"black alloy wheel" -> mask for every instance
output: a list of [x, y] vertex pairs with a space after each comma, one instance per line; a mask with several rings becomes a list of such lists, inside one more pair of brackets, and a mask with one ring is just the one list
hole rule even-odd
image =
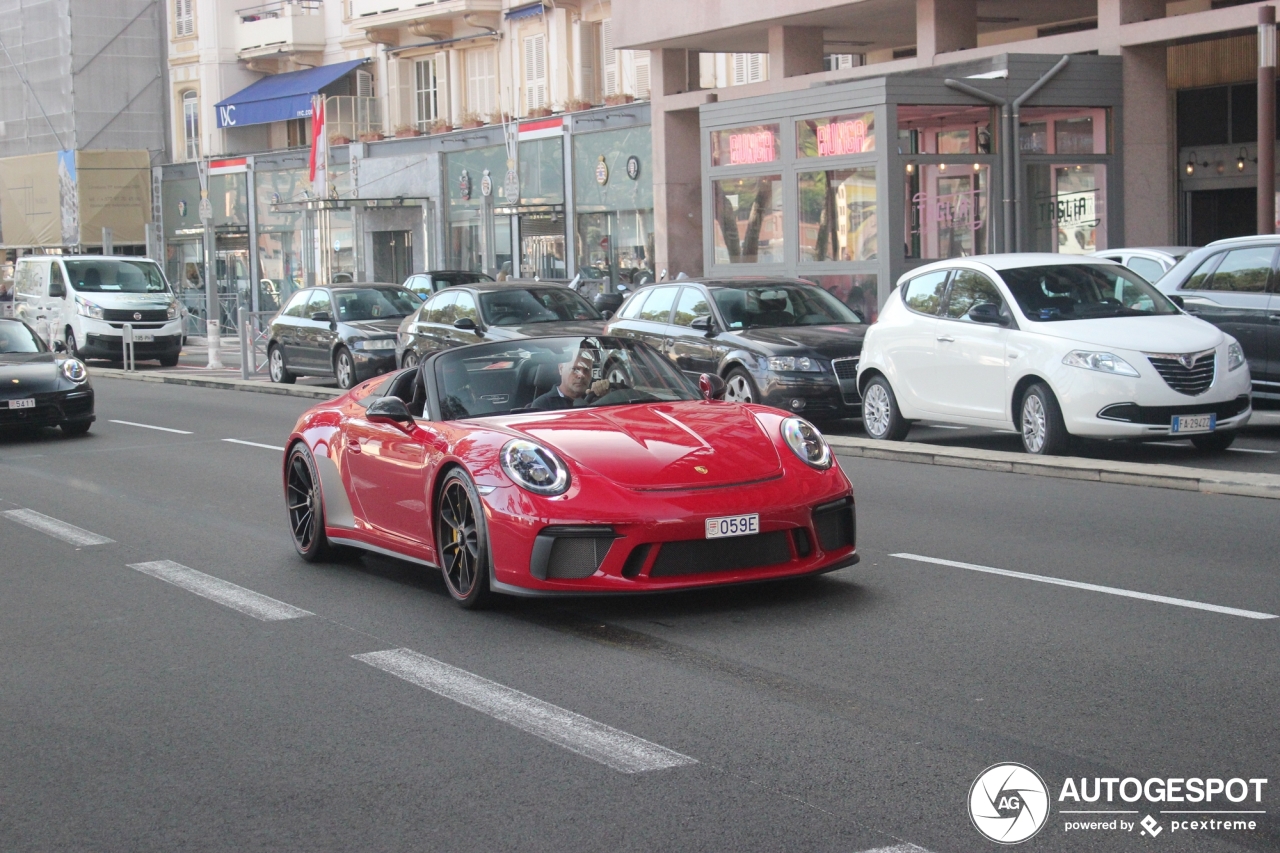
[[309, 451], [304, 443], [298, 441], [290, 452], [287, 470], [285, 495], [290, 527], [295, 548], [301, 557], [308, 562], [318, 562], [330, 556], [331, 548], [324, 531], [324, 507], [315, 464]]
[[270, 379], [273, 383], [286, 384], [293, 384], [296, 378], [285, 366], [282, 348], [278, 345], [273, 344], [269, 347], [268, 356], [268, 363]]
[[353, 388], [358, 382], [354, 360], [349, 350], [344, 347], [337, 351], [334, 362], [335, 372], [339, 387], [345, 390]]
[[74, 332], [69, 327], [66, 331], [66, 342], [67, 354], [72, 357], [79, 359], [83, 361]]
[[490, 563], [486, 529], [478, 495], [471, 480], [463, 471], [455, 468], [446, 475], [437, 503], [436, 523], [437, 543], [443, 578], [451, 596], [464, 608], [473, 609], [485, 606], [490, 595], [489, 578]]
[[416, 366], [419, 362], [419, 357], [413, 350], [406, 350], [402, 357], [402, 368], [408, 368]]

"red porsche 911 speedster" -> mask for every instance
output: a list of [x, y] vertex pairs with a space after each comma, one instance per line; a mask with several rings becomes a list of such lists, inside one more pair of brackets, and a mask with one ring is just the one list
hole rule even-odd
[[478, 606], [493, 592], [533, 595], [651, 592], [825, 573], [857, 563], [852, 487], [819, 432], [805, 420], [765, 406], [722, 402], [723, 381], [704, 374], [696, 384], [656, 350], [631, 338], [561, 337], [477, 344], [439, 352], [412, 369], [370, 380], [302, 415], [288, 443], [282, 475], [294, 546], [306, 561], [322, 560], [335, 546], [365, 549], [441, 569], [449, 591], [464, 607]]

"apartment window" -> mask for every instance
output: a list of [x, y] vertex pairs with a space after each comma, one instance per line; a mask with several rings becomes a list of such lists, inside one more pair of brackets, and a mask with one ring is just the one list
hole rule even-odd
[[467, 110], [479, 116], [487, 116], [496, 111], [495, 95], [496, 91], [496, 64], [494, 51], [489, 49], [467, 51], [465, 57], [467, 84]]
[[374, 83], [374, 79], [371, 72], [359, 70], [355, 72], [356, 89], [355, 93], [357, 97], [371, 98], [375, 96]]
[[581, 63], [579, 77], [581, 84], [581, 97], [589, 103], [598, 103], [600, 96], [599, 72], [601, 63], [599, 24], [585, 22], [580, 25], [580, 57]]
[[756, 53], [737, 53], [732, 55], [732, 70], [731, 85], [741, 85], [751, 83], [764, 82], [767, 78], [767, 55]]
[[185, 160], [197, 160], [200, 156], [200, 139], [198, 94], [193, 91], [186, 91], [182, 95], [183, 135]]
[[525, 111], [527, 113], [548, 104], [546, 54], [546, 37], [543, 32], [526, 37], [523, 41], [524, 51]]
[[175, 0], [175, 12], [174, 16], [175, 26], [175, 36], [180, 37], [194, 35], [194, 0]]
[[602, 71], [601, 75], [602, 95], [607, 96], [618, 94], [620, 90], [620, 85], [618, 61], [618, 53], [614, 50], [613, 43], [611, 20], [604, 20], [600, 26], [600, 43], [602, 60], [601, 67]]
[[311, 144], [310, 119], [305, 118], [286, 120], [286, 143], [288, 148], [295, 148], [306, 147]]
[[424, 131], [428, 129], [428, 125], [440, 116], [439, 103], [439, 81], [436, 69], [436, 58], [432, 58], [415, 60], [415, 118], [418, 129]]
[[865, 54], [828, 54], [824, 56], [824, 66], [827, 71], [832, 71], [855, 68], [865, 64]]
[[648, 51], [634, 52], [635, 87], [634, 96], [638, 99], [649, 99], [651, 92], [650, 55]]

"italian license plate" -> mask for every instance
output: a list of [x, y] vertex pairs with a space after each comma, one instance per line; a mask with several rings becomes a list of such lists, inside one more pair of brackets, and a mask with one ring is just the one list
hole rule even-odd
[[8, 401], [8, 409], [16, 409], [35, 408], [35, 401], [32, 397], [25, 399], [15, 399]]
[[1214, 431], [1216, 427], [1216, 414], [1206, 414], [1204, 415], [1176, 416], [1172, 417], [1171, 434], [1184, 434], [1210, 432]]
[[759, 514], [745, 514], [741, 515], [706, 519], [705, 527], [707, 539], [759, 534]]
[[134, 342], [154, 342], [154, 333], [141, 333], [135, 332], [133, 335]]

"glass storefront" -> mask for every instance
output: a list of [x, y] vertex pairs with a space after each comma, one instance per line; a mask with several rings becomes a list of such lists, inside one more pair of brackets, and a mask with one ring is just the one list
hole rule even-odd
[[768, 175], [717, 180], [712, 182], [712, 203], [715, 214], [713, 221], [715, 248], [714, 262], [718, 264], [779, 264], [785, 261], [785, 235], [783, 209], [782, 176]]
[[648, 125], [617, 130], [578, 134], [573, 137], [573, 152], [576, 225], [577, 269], [584, 277], [630, 284], [646, 274], [653, 275], [653, 185], [649, 169], [651, 165], [651, 133]]
[[270, 171], [256, 171], [255, 176], [258, 257], [257, 310], [262, 311], [276, 311], [294, 291], [305, 286], [309, 242], [306, 237], [306, 214], [301, 210], [289, 207], [279, 209], [279, 205], [301, 201], [311, 186], [307, 170], [291, 169]]
[[875, 260], [877, 256], [876, 171], [872, 165], [865, 167], [800, 173], [798, 177], [800, 232], [800, 262]]

